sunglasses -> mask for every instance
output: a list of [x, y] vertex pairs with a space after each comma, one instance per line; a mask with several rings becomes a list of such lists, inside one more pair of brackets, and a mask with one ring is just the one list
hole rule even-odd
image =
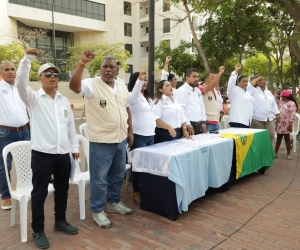
[[47, 78], [49, 78], [53, 75], [56, 79], [57, 78], [59, 77], [59, 73], [55, 72], [44, 72], [44, 76]]

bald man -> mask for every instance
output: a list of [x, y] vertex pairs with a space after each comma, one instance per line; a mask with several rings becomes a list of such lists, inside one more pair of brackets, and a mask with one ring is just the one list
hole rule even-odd
[[[19, 96], [18, 92], [15, 86], [16, 70], [15, 65], [8, 61], [6, 61], [1, 64], [0, 70], [0, 74], [2, 78], [0, 82], [0, 150], [1, 154], [0, 161], [0, 179], [1, 207], [2, 209], [6, 210], [11, 208], [11, 198], [10, 194], [6, 177], [2, 151], [5, 146], [11, 143], [18, 141], [28, 140], [30, 139], [28, 127], [28, 123], [29, 121], [27, 113], [25, 104], [21, 100]], [[7, 158], [8, 171], [10, 172], [11, 168], [12, 156], [10, 153]]]

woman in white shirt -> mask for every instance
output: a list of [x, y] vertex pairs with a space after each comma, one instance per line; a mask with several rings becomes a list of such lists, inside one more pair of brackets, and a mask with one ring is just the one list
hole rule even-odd
[[154, 113], [156, 121], [156, 126], [154, 140], [156, 144], [161, 142], [168, 141], [181, 138], [183, 136], [187, 138], [190, 137], [186, 127], [186, 118], [183, 113], [181, 105], [173, 96], [173, 89], [169, 81], [161, 80], [156, 87], [155, 100], [154, 102], [155, 106]]
[[274, 120], [278, 117], [280, 113], [274, 97], [272, 93], [266, 88], [266, 82], [263, 76], [256, 75], [254, 79], [248, 86], [247, 89], [254, 98], [253, 111], [253, 116], [251, 124], [251, 128], [260, 129], [267, 129], [270, 135], [271, 140], [273, 140], [275, 133], [275, 125]]
[[241, 66], [237, 65], [231, 75], [228, 83], [227, 94], [231, 104], [229, 116], [229, 125], [232, 127], [249, 128], [251, 123], [253, 112], [253, 98], [247, 90], [248, 81], [247, 83], [247, 77], [242, 75], [238, 77], [238, 72], [241, 68]]
[[[133, 74], [130, 78], [128, 85], [128, 91], [131, 92], [129, 95], [128, 103], [130, 107], [132, 118], [132, 122], [134, 138], [134, 142], [130, 148], [131, 151], [137, 148], [148, 146], [154, 144], [155, 119], [154, 114], [154, 104], [148, 93], [147, 86], [147, 82], [145, 79], [146, 75], [146, 71], [141, 71]], [[140, 204], [140, 189], [139, 182], [138, 173], [131, 171], [131, 178], [133, 190], [132, 198], [136, 203]]]

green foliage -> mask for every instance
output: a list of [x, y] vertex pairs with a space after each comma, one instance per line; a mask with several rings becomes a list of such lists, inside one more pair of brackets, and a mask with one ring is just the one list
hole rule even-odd
[[78, 43], [73, 46], [69, 48], [68, 52], [70, 56], [67, 60], [66, 69], [68, 71], [72, 71], [76, 68], [81, 57], [82, 52], [85, 50], [91, 50], [95, 52], [96, 56], [91, 62], [87, 64], [86, 68], [87, 68], [92, 78], [93, 77], [98, 74], [101, 66], [102, 60], [105, 56], [111, 56], [119, 60], [122, 64], [122, 68], [126, 70], [128, 67], [125, 60], [131, 57], [130, 53], [124, 49], [124, 43], [118, 43], [112, 44], [100, 42], [101, 43]]
[[192, 43], [189, 43], [185, 41], [181, 40], [179, 46], [173, 49], [169, 49], [167, 42], [163, 41], [161, 41], [159, 45], [155, 47], [154, 58], [155, 56], [155, 61], [159, 64], [160, 68], [163, 68], [166, 56], [172, 56], [172, 60], [169, 66], [169, 71], [170, 71], [174, 72], [177, 76], [183, 77], [187, 68], [195, 68], [199, 70], [200, 72], [203, 71], [203, 64], [199, 54], [189, 52], [189, 49], [192, 48]]
[[[10, 44], [0, 45], [0, 52], [1, 50], [0, 57], [0, 62], [6, 61], [10, 61], [11, 62], [17, 67], [18, 67], [20, 61], [24, 56], [24, 50], [23, 46], [17, 43], [12, 43]], [[38, 74], [39, 73], [37, 73], [40, 66], [36, 58], [32, 63], [32, 67], [29, 76], [30, 80], [37, 80]]]
[[267, 57], [263, 54], [262, 53], [258, 53], [254, 55], [254, 56], [246, 58], [244, 63], [243, 66], [243, 74], [249, 76], [262, 75], [265, 77], [269, 76], [268, 75], [268, 69], [269, 61]]

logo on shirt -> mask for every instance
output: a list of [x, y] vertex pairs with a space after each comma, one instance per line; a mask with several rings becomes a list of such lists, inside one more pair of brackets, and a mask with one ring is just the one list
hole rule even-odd
[[212, 96], [208, 96], [208, 100], [211, 101], [212, 100]]
[[3, 95], [4, 94], [8, 94], [7, 90], [3, 89], [2, 90]]
[[64, 110], [64, 117], [67, 118], [68, 116], [68, 110]]
[[100, 106], [103, 108], [107, 107], [106, 106], [106, 100], [100, 100]]
[[168, 103], [166, 102], [162, 103], [166, 106], [168, 106]]

